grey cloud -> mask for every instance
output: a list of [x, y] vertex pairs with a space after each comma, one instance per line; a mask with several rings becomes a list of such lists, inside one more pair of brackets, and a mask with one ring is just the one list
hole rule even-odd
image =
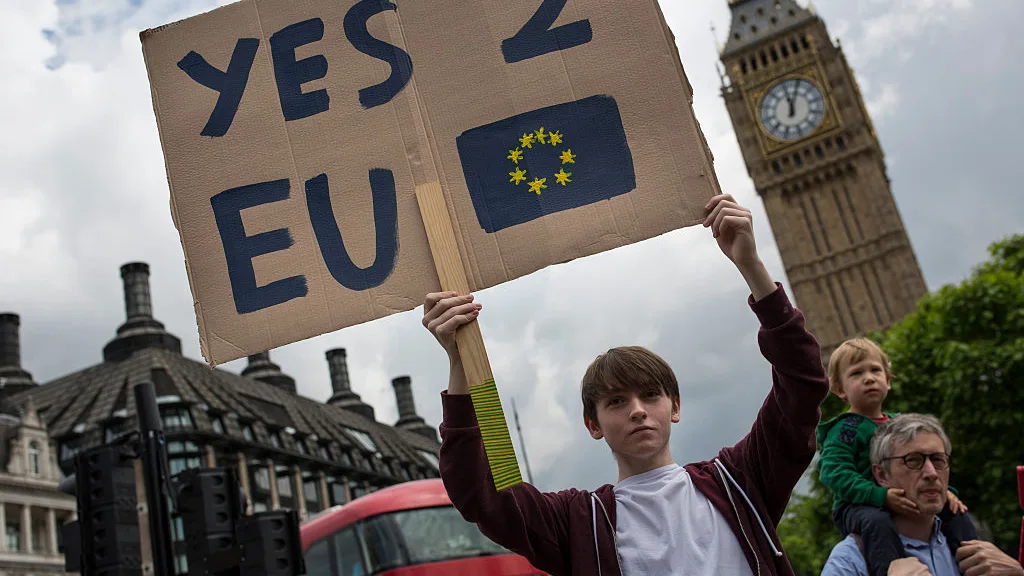
[[[674, 456], [680, 463], [709, 458], [722, 447], [736, 442], [747, 432], [771, 384], [770, 367], [759, 355], [755, 339], [757, 323], [745, 300], [746, 292], [737, 282], [719, 298], [705, 306], [685, 306], [653, 322], [652, 327], [660, 336], [653, 348], [672, 366], [680, 382], [681, 406], [681, 422], [673, 427], [671, 444]], [[589, 437], [582, 423], [582, 406], [577, 395], [582, 366], [564, 383], [559, 396], [572, 401], [563, 403], [571, 421], [571, 437], [564, 439], [553, 439], [544, 434], [542, 426], [527, 436], [536, 442], [565, 442], [558, 465], [534, 471], [539, 487], [553, 490], [563, 486], [592, 487], [615, 480], [616, 469], [612, 455], [603, 441], [596, 442]], [[602, 349], [593, 349], [591, 355], [579, 354], [588, 360]]]
[[213, 7], [211, 2], [191, 0], [156, 1], [136, 0], [56, 0], [57, 19], [41, 31], [42, 35], [52, 46], [53, 52], [45, 61], [46, 68], [55, 71], [70, 62], [84, 62], [97, 69], [106, 69], [115, 58], [121, 47], [122, 34], [126, 32], [135, 33], [141, 28], [154, 26], [177, 20]]

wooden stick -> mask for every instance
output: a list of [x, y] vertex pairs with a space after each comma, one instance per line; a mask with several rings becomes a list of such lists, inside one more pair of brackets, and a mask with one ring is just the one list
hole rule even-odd
[[[485, 449], [496, 489], [500, 490], [523, 483], [521, 473], [492, 373], [478, 322], [474, 320], [456, 331], [456, 341], [470, 387], [470, 392], [483, 439]], [[440, 183], [435, 181], [416, 186], [416, 195], [442, 291], [454, 291], [463, 295], [469, 293], [469, 285]]]

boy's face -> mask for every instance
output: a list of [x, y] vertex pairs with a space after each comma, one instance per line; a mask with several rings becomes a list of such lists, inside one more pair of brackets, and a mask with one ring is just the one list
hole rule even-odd
[[845, 367], [841, 374], [842, 392], [838, 395], [856, 409], [872, 409], [880, 407], [891, 388], [881, 359], [876, 354], [871, 354], [859, 362], [853, 363]]
[[614, 453], [630, 458], [642, 459], [656, 456], [668, 445], [671, 425], [680, 421], [679, 400], [673, 400], [661, 390], [642, 392], [625, 389], [613, 392], [597, 401], [596, 408], [597, 422], [585, 417], [585, 423], [593, 439], [604, 438]]

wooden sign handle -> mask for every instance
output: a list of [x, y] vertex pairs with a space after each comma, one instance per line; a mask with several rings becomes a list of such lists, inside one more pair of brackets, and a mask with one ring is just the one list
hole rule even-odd
[[[500, 490], [523, 483], [521, 473], [492, 373], [478, 322], [474, 321], [457, 329], [456, 340], [470, 388], [470, 392], [496, 489]], [[454, 291], [463, 295], [469, 293], [469, 285], [440, 183], [435, 181], [416, 186], [416, 195], [442, 291]]]

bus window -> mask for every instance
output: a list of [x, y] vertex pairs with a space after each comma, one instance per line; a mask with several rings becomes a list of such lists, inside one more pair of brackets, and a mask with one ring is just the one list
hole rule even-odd
[[410, 510], [398, 512], [392, 515], [404, 539], [407, 550], [413, 564], [417, 564], [468, 557], [510, 554], [508, 550], [496, 544], [481, 533], [477, 526], [464, 520], [455, 507], [445, 507]]
[[335, 534], [332, 538], [335, 544], [336, 564], [338, 568], [336, 576], [365, 576], [367, 572], [364, 567], [359, 543], [353, 528], [348, 528]]
[[385, 514], [366, 519], [359, 523], [362, 537], [366, 547], [368, 566], [373, 573], [407, 565], [406, 554], [402, 553], [401, 536], [391, 518], [392, 514]]
[[328, 537], [313, 543], [308, 549], [305, 555], [306, 572], [307, 576], [366, 576], [366, 572], [361, 554], [360, 546], [353, 528], [347, 528]]
[[329, 539], [323, 539], [312, 544], [307, 551], [305, 555], [306, 573], [309, 576], [335, 576], [331, 571], [329, 543]]
[[369, 565], [372, 571], [410, 565], [416, 565], [463, 558], [510, 554], [508, 550], [494, 543], [483, 535], [475, 525], [464, 520], [453, 506], [407, 510], [373, 517], [361, 523], [369, 557]]

